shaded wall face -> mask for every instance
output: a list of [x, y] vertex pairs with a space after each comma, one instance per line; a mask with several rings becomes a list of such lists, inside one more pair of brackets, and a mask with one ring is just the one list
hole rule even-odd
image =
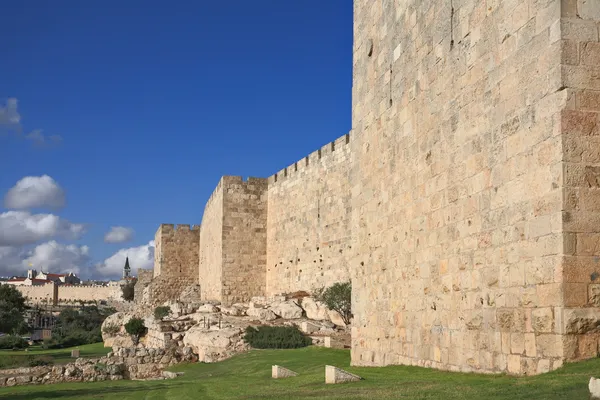
[[249, 178], [246, 182], [237, 177], [223, 177], [223, 224], [222, 239], [223, 253], [222, 276], [222, 300], [224, 304], [232, 304], [238, 302], [248, 301], [254, 296], [264, 296], [265, 292], [266, 239], [267, 235], [267, 179]]
[[597, 357], [599, 335], [593, 327], [600, 318], [600, 118], [600, 47], [599, 39], [600, 23], [600, 1], [564, 1], [561, 35], [563, 85], [569, 101], [561, 116], [561, 124], [564, 166], [563, 228], [565, 233], [565, 254], [562, 272], [564, 283], [564, 314], [562, 319], [565, 335], [565, 357], [569, 360], [574, 360]]
[[562, 180], [560, 111], [568, 101], [561, 80], [560, 1], [544, 1], [408, 0], [404, 2], [355, 0], [354, 42], [353, 129], [356, 133], [352, 212], [353, 235], [357, 241], [352, 263], [353, 293], [352, 364], [357, 365], [412, 364], [453, 370], [534, 373], [557, 368], [563, 362], [562, 329], [559, 319], [562, 314]]
[[223, 196], [222, 185], [220, 182], [205, 207], [201, 225], [199, 245], [199, 282], [201, 289], [201, 295], [203, 300], [222, 300], [222, 281], [223, 247]]
[[351, 195], [350, 188], [352, 155], [350, 141], [352, 135], [346, 135], [337, 139], [333, 145], [329, 144], [277, 174], [277, 180], [270, 178], [268, 195], [266, 286], [267, 294], [272, 295], [303, 290], [308, 291], [342, 281], [346, 281], [350, 278], [348, 258], [351, 251]]

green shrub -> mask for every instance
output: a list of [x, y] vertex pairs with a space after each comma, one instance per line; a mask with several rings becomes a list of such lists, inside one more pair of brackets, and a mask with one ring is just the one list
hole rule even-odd
[[352, 290], [351, 281], [341, 283], [339, 282], [327, 288], [323, 288], [316, 290], [313, 294], [315, 299], [323, 303], [331, 310], [337, 311], [346, 325], [350, 325], [350, 320], [352, 316], [351, 307], [351, 294]]
[[131, 335], [134, 341], [136, 345], [140, 337], [145, 334], [147, 328], [146, 328], [142, 319], [136, 318], [132, 318], [124, 325], [126, 332]]
[[53, 365], [54, 363], [52, 357], [46, 356], [37, 356], [39, 357], [34, 357], [29, 359], [28, 362], [28, 366], [33, 367], [38, 366], [42, 366]]
[[161, 320], [163, 318], [167, 316], [171, 313], [171, 310], [169, 306], [159, 306], [155, 308], [154, 312], [154, 316], [157, 320]]
[[8, 335], [0, 337], [0, 349], [24, 349], [29, 346], [28, 342], [24, 339], [18, 336], [11, 335]]
[[305, 347], [312, 344], [312, 339], [303, 335], [301, 331], [297, 327], [279, 326], [261, 326], [257, 328], [247, 326], [244, 340], [254, 348], [261, 349], [285, 349]]

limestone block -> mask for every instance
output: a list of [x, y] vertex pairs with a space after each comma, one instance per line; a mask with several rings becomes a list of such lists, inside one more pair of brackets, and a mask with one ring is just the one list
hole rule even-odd
[[337, 311], [329, 310], [328, 311], [328, 315], [330, 320], [337, 326], [345, 327], [346, 325], [343, 320], [341, 316]]
[[298, 375], [297, 373], [286, 368], [277, 365], [273, 365], [272, 368], [272, 378], [276, 379], [283, 378], [293, 377]]
[[595, 378], [591, 376], [588, 386], [590, 393], [590, 398], [593, 399], [600, 399], [600, 379]]
[[579, 17], [583, 19], [591, 19], [600, 20], [600, 3], [596, 0], [578, 0]]
[[195, 311], [198, 313], [214, 313], [219, 311], [219, 308], [211, 304], [205, 304], [201, 306]]
[[565, 333], [570, 334], [580, 334], [600, 332], [600, 309], [592, 308], [582, 308], [580, 309], [564, 309], [564, 315]]
[[300, 325], [300, 330], [305, 333], [309, 334], [314, 332], [320, 330], [321, 326], [309, 321], [302, 321]]
[[344, 345], [340, 341], [335, 339], [330, 336], [324, 338], [324, 346], [330, 348], [344, 348]]
[[307, 318], [314, 320], [329, 320], [329, 315], [327, 307], [323, 304], [314, 300], [314, 299], [310, 297], [302, 298], [302, 307], [305, 311]]
[[360, 376], [350, 373], [334, 366], [326, 365], [325, 376], [325, 384], [331, 384], [344, 383], [349, 382], [358, 381], [362, 379]]
[[71, 356], [72, 358], [76, 358], [80, 357], [80, 350], [78, 349], [73, 349], [71, 352]]
[[303, 310], [293, 301], [292, 300], [274, 304], [269, 308], [274, 314], [284, 319], [295, 319], [302, 318], [303, 314]]
[[250, 307], [247, 311], [247, 315], [258, 319], [261, 321], [270, 321], [278, 318], [277, 317], [276, 314], [272, 311], [268, 309]]

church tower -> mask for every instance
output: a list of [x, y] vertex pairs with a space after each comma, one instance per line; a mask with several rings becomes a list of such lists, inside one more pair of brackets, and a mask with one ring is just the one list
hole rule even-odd
[[129, 263], [128, 257], [126, 257], [126, 260], [123, 271], [123, 279], [125, 279], [130, 278], [131, 274], [131, 269]]

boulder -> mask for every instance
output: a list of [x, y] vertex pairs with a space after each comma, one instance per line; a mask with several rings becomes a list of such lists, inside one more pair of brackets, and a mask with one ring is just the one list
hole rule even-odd
[[238, 328], [228, 328], [215, 331], [206, 329], [198, 325], [196, 325], [187, 332], [183, 339], [184, 345], [191, 347], [194, 352], [198, 355], [199, 361], [204, 362], [214, 362], [223, 360], [230, 357], [236, 352], [238, 343], [241, 339], [242, 330]]
[[246, 314], [246, 308], [241, 305], [235, 304], [233, 306], [229, 307], [221, 307], [221, 313], [225, 315], [234, 316], [245, 316]]
[[317, 301], [310, 297], [304, 297], [301, 304], [305, 312], [307, 318], [320, 321], [323, 320], [329, 320], [329, 315], [327, 307], [323, 304]]
[[595, 378], [591, 376], [588, 386], [590, 393], [590, 398], [593, 399], [600, 399], [600, 379]]
[[346, 325], [343, 320], [341, 316], [337, 311], [329, 310], [328, 311], [329, 319], [337, 326], [345, 327]]
[[256, 318], [261, 321], [269, 321], [277, 319], [277, 318], [276, 314], [272, 311], [268, 309], [259, 308], [251, 307], [246, 312], [248, 316]]
[[219, 308], [211, 304], [203, 304], [205, 305], [201, 305], [196, 311], [198, 313], [215, 313], [219, 311]]
[[303, 310], [292, 300], [274, 304], [269, 309], [276, 315], [284, 319], [297, 319], [303, 317]]

